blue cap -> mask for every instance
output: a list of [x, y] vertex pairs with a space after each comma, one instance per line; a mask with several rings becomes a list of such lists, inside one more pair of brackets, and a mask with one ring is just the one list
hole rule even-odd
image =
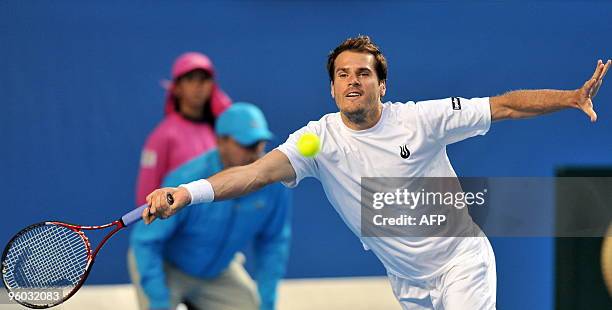
[[230, 136], [240, 144], [244, 146], [252, 145], [259, 141], [272, 139], [273, 135], [268, 129], [267, 122], [261, 110], [256, 106], [250, 103], [243, 102], [239, 102], [233, 104], [218, 117], [215, 127], [215, 131], [218, 136]]

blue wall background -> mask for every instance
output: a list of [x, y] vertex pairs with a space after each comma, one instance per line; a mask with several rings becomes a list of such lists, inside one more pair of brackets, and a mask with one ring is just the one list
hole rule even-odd
[[[156, 1], [150, 2], [0, 1], [0, 133], [3, 139], [0, 154], [0, 184], [4, 198], [0, 226], [0, 244], [5, 244], [15, 231], [34, 221], [56, 219], [85, 224], [105, 223], [133, 207], [133, 194], [140, 150], [147, 134], [162, 117], [163, 90], [157, 85], [160, 79], [168, 77], [173, 58], [186, 50], [198, 50], [210, 55], [217, 67], [219, 84], [235, 99], [260, 104], [278, 138], [272, 145], [280, 144], [290, 132], [335, 109], [324, 67], [327, 52], [348, 36], [368, 33], [382, 47], [390, 63], [387, 100], [400, 101], [432, 99], [453, 96], [473, 97], [499, 94], [507, 90], [526, 88], [577, 88], [591, 75], [597, 58], [612, 57], [612, 24], [609, 20], [612, 4], [603, 2], [521, 2], [417, 3], [364, 1], [354, 2], [289, 2], [273, 1], [213, 3]], [[600, 120], [593, 125], [577, 111], [566, 111], [536, 119], [493, 124], [490, 134], [451, 146], [448, 150], [458, 174], [469, 176], [552, 176], [556, 166], [570, 164], [611, 165], [612, 85], [603, 85], [596, 102]], [[357, 238], [353, 237], [326, 200], [317, 182], [307, 181], [295, 191], [294, 237], [288, 277], [313, 277], [383, 275], [384, 270], [371, 253], [364, 252]], [[500, 238], [492, 240], [497, 255], [500, 309], [552, 309], [554, 287], [553, 238]], [[126, 282], [124, 253], [128, 238], [126, 234], [115, 237], [100, 254], [88, 284]]]

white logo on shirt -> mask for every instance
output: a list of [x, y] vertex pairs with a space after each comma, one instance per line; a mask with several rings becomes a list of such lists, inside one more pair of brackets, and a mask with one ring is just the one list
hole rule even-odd
[[156, 165], [157, 155], [155, 151], [144, 149], [141, 155], [141, 157], [140, 164], [142, 168], [151, 168], [155, 166]]
[[460, 98], [456, 97], [451, 97], [452, 105], [453, 110], [461, 110], [461, 107]]

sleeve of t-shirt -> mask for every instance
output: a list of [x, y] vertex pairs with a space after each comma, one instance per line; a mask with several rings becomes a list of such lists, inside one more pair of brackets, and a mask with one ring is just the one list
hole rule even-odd
[[156, 189], [159, 188], [163, 178], [168, 170], [168, 160], [169, 140], [167, 136], [157, 129], [148, 137], [148, 138], [142, 151], [136, 189], [136, 205], [141, 205], [146, 203], [146, 196]]
[[[288, 182], [281, 182], [287, 187], [292, 188], [298, 185], [301, 180], [307, 177], [317, 177], [317, 168], [316, 157], [312, 158], [305, 157], [298, 152], [296, 144], [299, 138], [306, 133], [313, 133], [322, 138], [320, 134], [321, 132], [319, 122], [309, 122], [309, 124], [289, 135], [288, 140], [276, 148], [287, 156], [295, 172], [296, 176], [295, 180]], [[321, 139], [321, 145], [324, 145], [323, 141]]]
[[444, 145], [450, 144], [478, 135], [482, 135], [486, 134], [490, 127], [491, 121], [491, 116], [489, 98], [476, 98], [468, 99], [456, 97], [450, 98], [417, 102], [416, 106], [417, 112], [417, 116], [430, 137]]

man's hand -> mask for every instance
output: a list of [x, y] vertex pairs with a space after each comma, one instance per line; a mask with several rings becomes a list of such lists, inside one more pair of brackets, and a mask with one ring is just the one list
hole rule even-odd
[[527, 118], [554, 112], [568, 108], [576, 108], [581, 110], [589, 117], [592, 122], [596, 122], [597, 116], [593, 108], [593, 100], [602, 83], [604, 77], [612, 63], [609, 59], [605, 64], [599, 59], [594, 74], [581, 88], [574, 90], [553, 90], [549, 89], [533, 90], [520, 90], [508, 92], [500, 96], [490, 97], [491, 115], [492, 120], [515, 119]]
[[576, 106], [589, 116], [591, 122], [595, 122], [597, 119], [597, 115], [593, 108], [593, 104], [592, 100], [596, 95], [601, 85], [602, 85], [603, 79], [608, 70], [611, 65], [612, 61], [608, 60], [604, 66], [602, 60], [598, 60], [597, 66], [593, 75], [588, 81], [586, 81], [582, 87], [576, 91], [577, 95], [577, 99]]
[[[142, 216], [145, 224], [149, 224], [157, 218], [165, 219], [173, 215], [191, 202], [191, 197], [188, 191], [184, 187], [172, 188], [168, 187], [155, 190], [146, 197], [147, 203], [149, 207], [144, 209]], [[172, 194], [173, 201], [171, 205], [168, 200], [168, 194]]]

